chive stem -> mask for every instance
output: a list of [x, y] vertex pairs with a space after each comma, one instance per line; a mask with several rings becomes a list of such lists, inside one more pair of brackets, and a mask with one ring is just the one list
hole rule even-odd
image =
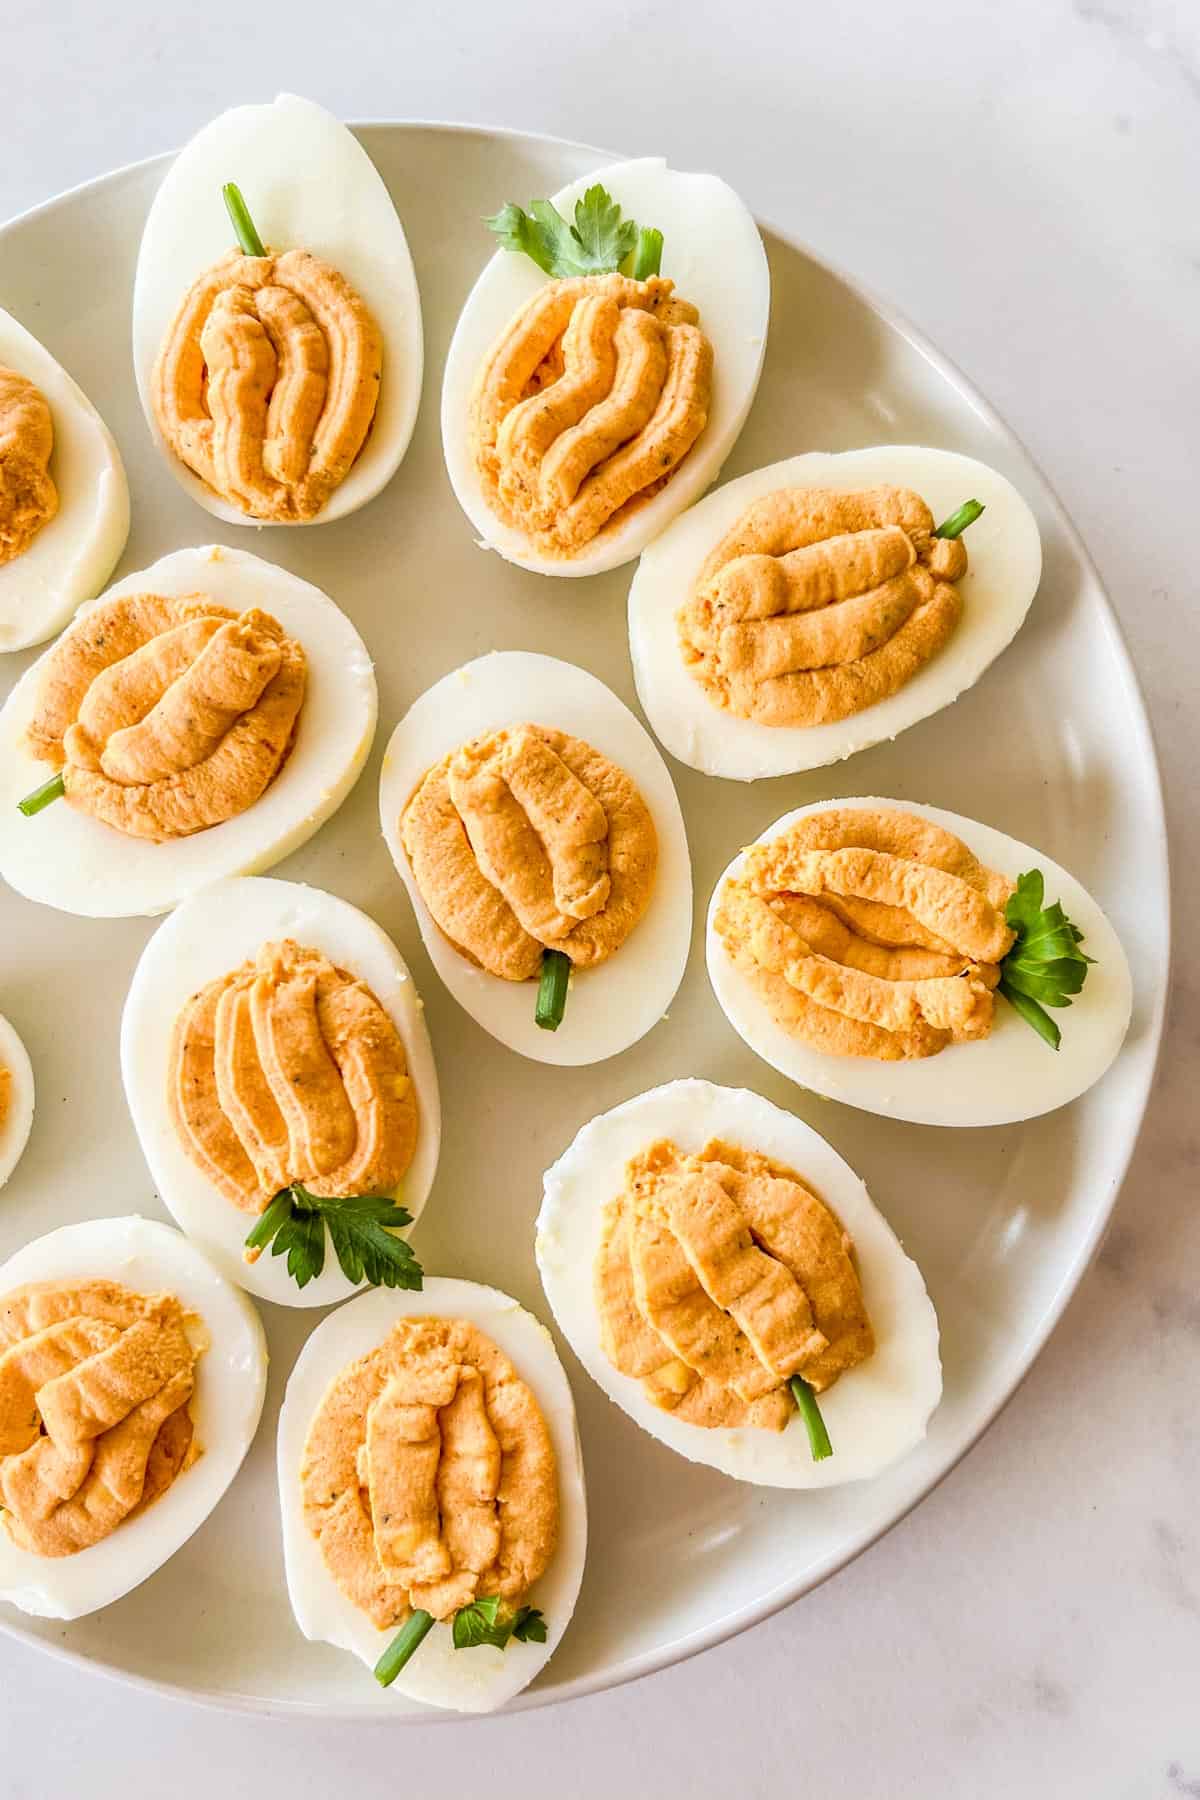
[[229, 182], [223, 185], [222, 195], [230, 221], [233, 226], [240, 247], [245, 255], [262, 258], [267, 254], [237, 183]]
[[25, 817], [33, 817], [51, 803], [65, 795], [65, 781], [64, 774], [59, 772], [18, 802], [18, 809]]
[[553, 1031], [561, 1024], [564, 1015], [571, 964], [569, 957], [562, 952], [546, 950], [543, 957], [535, 1011], [535, 1022], [541, 1028]]
[[641, 282], [660, 273], [663, 244], [663, 233], [655, 228], [641, 227], [639, 230], [632, 269], [632, 278]]
[[943, 539], [953, 539], [957, 538], [973, 523], [981, 516], [985, 509], [984, 505], [974, 498], [964, 503], [938, 527], [934, 531], [932, 536]]
[[291, 1214], [293, 1199], [291, 1188], [284, 1188], [275, 1195], [245, 1239], [245, 1247], [259, 1251], [272, 1240], [280, 1227]]
[[374, 1668], [375, 1678], [383, 1688], [390, 1686], [419, 1647], [435, 1622], [431, 1614], [422, 1609], [416, 1609], [383, 1653]]
[[789, 1384], [807, 1431], [813, 1462], [821, 1461], [832, 1455], [832, 1447], [814, 1390], [800, 1375], [792, 1377]]

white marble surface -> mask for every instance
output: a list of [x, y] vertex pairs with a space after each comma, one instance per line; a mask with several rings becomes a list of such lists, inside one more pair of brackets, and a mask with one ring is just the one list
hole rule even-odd
[[[1150, 698], [1172, 807], [1178, 897], [1200, 878], [1194, 793], [1200, 665], [1194, 553], [1200, 318], [1200, 11], [1191, 0], [846, 0], [824, 8], [798, 0], [608, 0], [591, 8], [463, 0], [456, 6], [212, 0], [199, 13], [142, 0], [3, 1], [0, 16], [6, 66], [0, 218], [118, 163], [175, 145], [221, 106], [291, 86], [352, 117], [452, 118], [545, 130], [723, 172], [757, 209], [899, 304], [973, 375], [1046, 468], [1082, 529], [1113, 595]], [[686, 1666], [575, 1706], [477, 1725], [388, 1731], [222, 1717], [76, 1676], [0, 1638], [0, 1797], [31, 1800], [75, 1793], [84, 1766], [90, 1800], [160, 1788], [184, 1800], [221, 1791], [302, 1800], [331, 1792], [590, 1796], [836, 1792], [898, 1800], [911, 1796], [1200, 1797], [1200, 1440], [1196, 1404], [1200, 1335], [1196, 957], [1186, 937], [1178, 949], [1175, 1003], [1157, 1093], [1107, 1244], [1034, 1372], [984, 1441], [918, 1512], [841, 1576], [767, 1624]]]

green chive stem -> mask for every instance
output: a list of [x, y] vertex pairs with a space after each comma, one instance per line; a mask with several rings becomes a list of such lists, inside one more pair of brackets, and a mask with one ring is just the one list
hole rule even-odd
[[984, 505], [974, 498], [965, 502], [933, 532], [933, 536], [943, 539], [956, 539], [973, 523], [981, 516], [985, 509]]
[[1002, 975], [998, 985], [998, 990], [1023, 1020], [1056, 1052], [1061, 1046], [1061, 1031], [1056, 1023], [1037, 1000], [1019, 991]]
[[655, 228], [643, 227], [639, 229], [632, 270], [632, 278], [641, 282], [660, 273], [663, 244], [663, 233]]
[[422, 1609], [416, 1609], [386, 1649], [375, 1666], [374, 1673], [376, 1679], [383, 1688], [390, 1686], [419, 1647], [435, 1622], [431, 1614]]
[[290, 1215], [292, 1208], [292, 1193], [290, 1188], [285, 1188], [275, 1195], [245, 1239], [245, 1246], [258, 1252], [274, 1238], [279, 1228]]
[[25, 817], [33, 817], [51, 803], [65, 795], [65, 776], [60, 772], [27, 795], [18, 802], [18, 809]]
[[832, 1455], [832, 1447], [814, 1390], [807, 1381], [799, 1375], [792, 1377], [789, 1384], [807, 1431], [813, 1462], [821, 1461]]
[[222, 187], [222, 195], [230, 221], [234, 229], [240, 247], [245, 255], [264, 258], [266, 251], [237, 183], [229, 182]]
[[541, 1028], [554, 1031], [561, 1023], [564, 1015], [571, 964], [569, 957], [562, 952], [546, 950], [543, 957], [535, 1011], [535, 1022]]

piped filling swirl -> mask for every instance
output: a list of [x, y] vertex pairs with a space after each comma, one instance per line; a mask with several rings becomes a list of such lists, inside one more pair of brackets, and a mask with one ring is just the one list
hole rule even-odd
[[874, 1352], [874, 1340], [848, 1235], [835, 1216], [795, 1172], [752, 1150], [715, 1139], [694, 1156], [663, 1139], [630, 1160], [623, 1190], [606, 1208], [593, 1278], [604, 1354], [620, 1373], [640, 1380], [647, 1399], [687, 1423], [707, 1428], [749, 1425], [780, 1431], [795, 1410], [788, 1382], [798, 1374], [818, 1393]]
[[381, 383], [383, 352], [381, 333], [361, 297], [336, 269], [307, 251], [293, 249], [277, 256], [251, 257], [234, 250], [197, 279], [182, 301], [159, 354], [154, 376], [153, 405], [163, 436], [177, 457], [214, 491], [250, 517], [284, 522], [314, 519], [349, 472], [363, 448], [375, 414]]
[[835, 808], [806, 816], [780, 835], [752, 847], [721, 888], [713, 925], [733, 963], [746, 974], [779, 1027], [824, 1053], [900, 1061], [934, 1055], [953, 1042], [979, 1040], [991, 1032], [1000, 963], [1015, 940], [1003, 914], [1013, 884], [980, 863], [957, 837], [919, 816], [886, 810]]
[[592, 746], [559, 730], [524, 723], [487, 734], [460, 747], [428, 771], [407, 803], [402, 819], [402, 838], [417, 887], [441, 931], [466, 956], [500, 978], [520, 982], [536, 975], [545, 949], [561, 951], [578, 967], [594, 966], [615, 953], [644, 915], [652, 894], [657, 867], [657, 834], [649, 811], [631, 778]]
[[554, 280], [542, 287], [508, 324], [481, 367], [471, 405], [470, 434], [474, 459], [489, 507], [546, 555], [570, 557], [662, 487], [675, 472], [705, 428], [711, 403], [713, 352], [695, 307], [675, 296], [672, 281], [655, 276], [646, 281], [612, 274]]
[[780, 489], [749, 506], [707, 557], [676, 620], [684, 665], [713, 703], [741, 718], [777, 727], [810, 727], [845, 719], [897, 692], [946, 645], [963, 612], [957, 583], [967, 571], [967, 552], [961, 540], [935, 538], [933, 516], [919, 495], [907, 489], [884, 487], [845, 493], [824, 489]]
[[300, 1477], [305, 1520], [339, 1589], [382, 1630], [401, 1622], [416, 1608], [444, 1620], [478, 1597], [495, 1595], [515, 1608], [546, 1569], [557, 1544], [559, 1513], [556, 1460], [545, 1421], [533, 1392], [496, 1344], [468, 1320], [430, 1317], [399, 1320], [379, 1347], [350, 1365], [334, 1379], [309, 1429]]
[[59, 495], [49, 467], [54, 447], [54, 429], [49, 405], [38, 387], [20, 372], [0, 365], [0, 568], [22, 555], [58, 510]]
[[15, 1545], [42, 1557], [63, 1557], [91, 1548], [157, 1500], [198, 1456], [190, 1410], [198, 1355], [178, 1301], [171, 1295], [142, 1296], [114, 1282], [81, 1280], [40, 1283], [21, 1288], [0, 1299], [0, 1517]]
[[386, 1195], [396, 1190], [413, 1157], [418, 1131], [417, 1101], [402, 1042], [391, 1018], [368, 987], [318, 951], [286, 940], [264, 944], [255, 958], [201, 989], [186, 1004], [175, 1021], [168, 1070], [168, 1104], [179, 1141], [190, 1159], [235, 1206], [260, 1213], [276, 1193], [297, 1181], [319, 1196]]
[[36, 708], [25, 735], [30, 752], [63, 772], [66, 802], [127, 835], [159, 841], [188, 836], [231, 819], [254, 805], [279, 774], [292, 747], [306, 688], [306, 654], [272, 616], [254, 608], [240, 615], [202, 596], [181, 599], [150, 594], [118, 597], [87, 608], [47, 656]]

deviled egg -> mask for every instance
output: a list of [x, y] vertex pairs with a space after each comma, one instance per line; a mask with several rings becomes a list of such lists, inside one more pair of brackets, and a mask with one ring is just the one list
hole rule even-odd
[[535, 1245], [541, 1279], [557, 1322], [593, 1379], [636, 1423], [683, 1456], [761, 1485], [805, 1489], [876, 1476], [920, 1442], [941, 1395], [938, 1322], [921, 1276], [852, 1170], [814, 1130], [753, 1092], [686, 1078], [649, 1091], [590, 1121], [546, 1174]]
[[689, 950], [692, 902], [690, 862], [683, 820], [669, 774], [650, 738], [617, 696], [586, 671], [547, 656], [497, 651], [448, 674], [417, 700], [395, 729], [384, 758], [380, 792], [383, 832], [414, 906], [426, 950], [454, 998], [498, 1041], [536, 1061], [571, 1066], [603, 1060], [635, 1043], [664, 1015], [682, 977]]
[[361, 772], [375, 733], [377, 696], [371, 656], [348, 618], [321, 590], [245, 552], [212, 546], [178, 551], [125, 578], [81, 610], [67, 632], [25, 672], [0, 712], [0, 874], [27, 898], [86, 916], [156, 914], [216, 879], [266, 868], [304, 843], [339, 806]]
[[0, 308], [0, 653], [25, 648], [56, 633], [80, 604], [103, 588], [122, 552], [128, 535], [130, 511], [127, 479], [116, 443], [93, 405], [49, 352], [14, 318]]
[[32, 1126], [35, 1106], [35, 1091], [32, 1065], [22, 1040], [7, 1018], [0, 1014], [0, 1188], [8, 1181], [26, 1146]]
[[605, 167], [524, 210], [510, 201], [488, 222], [501, 244], [466, 301], [448, 353], [442, 396], [442, 437], [447, 469], [458, 499], [485, 545], [524, 567], [552, 575], [581, 576], [603, 572], [629, 560], [715, 480], [745, 421], [761, 374], [770, 306], [770, 279], [764, 249], [752, 216], [734, 192], [716, 176], [672, 171], [662, 159], [646, 158]]
[[420, 1703], [468, 1712], [491, 1712], [522, 1690], [546, 1666], [569, 1622], [582, 1580], [587, 1530], [583, 1467], [570, 1388], [547, 1329], [514, 1300], [490, 1287], [437, 1277], [417, 1296], [373, 1292], [335, 1311], [308, 1339], [289, 1380], [279, 1422], [278, 1465], [287, 1584], [297, 1622], [306, 1637], [348, 1650], [374, 1671], [378, 1682]]
[[257, 1429], [265, 1391], [268, 1349], [252, 1303], [222, 1278], [197, 1247], [168, 1225], [132, 1216], [66, 1226], [25, 1246], [0, 1268], [0, 1598], [33, 1615], [70, 1620], [105, 1607], [147, 1579], [199, 1529], [232, 1482]]
[[748, 780], [824, 766], [900, 732], [951, 703], [977, 680], [1017, 633], [1037, 590], [1041, 568], [1040, 536], [1032, 510], [1009, 481], [983, 463], [949, 451], [903, 445], [798, 456], [743, 476], [704, 498], [644, 550], [629, 595], [630, 646], [638, 694], [653, 730], [672, 755], [706, 774]]
[[127, 1100], [155, 1186], [171, 1213], [228, 1278], [267, 1300], [299, 1306], [322, 1306], [344, 1299], [367, 1282], [420, 1286], [421, 1270], [394, 1228], [416, 1222], [432, 1187], [440, 1146], [440, 1105], [436, 1069], [420, 1000], [404, 961], [386, 933], [351, 904], [317, 888], [270, 878], [235, 878], [216, 883], [177, 908], [150, 940], [134, 973], [121, 1024], [121, 1065]]
[[[708, 914], [707, 957], [712, 989], [730, 1021], [752, 1050], [793, 1081], [823, 1095], [882, 1115], [927, 1124], [974, 1126], [1010, 1123], [1043, 1114], [1074, 1099], [1102, 1076], [1120, 1050], [1131, 1017], [1131, 978], [1122, 945], [1098, 904], [1077, 881], [1048, 857], [992, 828], [939, 809], [883, 798], [822, 801], [789, 813], [734, 859], [716, 885]], [[1072, 1008], [1060, 1027], [1046, 1008]]]
[[338, 519], [370, 501], [393, 475], [409, 445], [419, 405], [423, 359], [420, 301], [408, 243], [387, 188], [361, 145], [337, 119], [312, 102], [284, 93], [272, 103], [232, 108], [207, 125], [176, 157], [149, 211], [138, 260], [133, 303], [134, 366], [146, 419], [177, 480], [207, 511], [229, 523], [304, 524]]

